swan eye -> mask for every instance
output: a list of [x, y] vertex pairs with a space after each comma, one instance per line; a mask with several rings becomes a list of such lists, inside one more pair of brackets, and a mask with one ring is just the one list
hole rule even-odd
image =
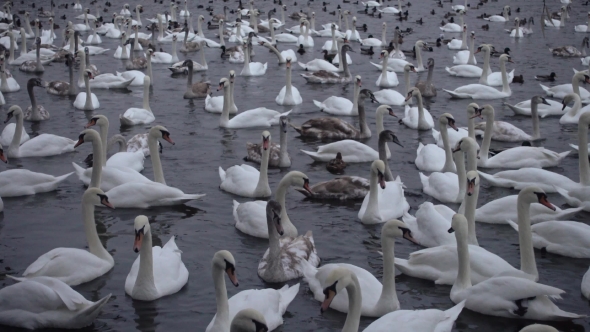
[[234, 264], [233, 264], [228, 261], [224, 259], [225, 263], [226, 263], [226, 267], [225, 270], [227, 271], [231, 271], [232, 275], [235, 271], [235, 267]]

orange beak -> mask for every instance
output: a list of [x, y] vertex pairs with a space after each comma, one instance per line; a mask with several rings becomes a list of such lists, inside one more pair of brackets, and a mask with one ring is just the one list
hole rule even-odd
[[226, 271], [228, 277], [234, 286], [237, 287], [239, 286], [239, 284], [235, 271], [230, 268], [229, 267]]
[[268, 150], [269, 146], [269, 142], [268, 138], [264, 137], [263, 138], [263, 148], [264, 150]]
[[96, 125], [96, 120], [92, 119], [91, 120], [91, 121], [83, 127], [86, 129], [92, 126]]
[[328, 294], [325, 298], [321, 305], [321, 311], [322, 313], [326, 311], [329, 307], [336, 294], [333, 290], [328, 290]]
[[144, 234], [143, 233], [143, 229], [139, 231], [136, 231], [136, 234], [133, 248], [134, 252], [138, 253], [140, 251], [143, 239]]
[[4, 162], [5, 163], [9, 162], [8, 161], [5, 154], [4, 153], [2, 149], [0, 149], [0, 160]]
[[385, 189], [386, 188], [386, 184], [385, 181], [384, 176], [383, 174], [379, 172], [379, 176], [378, 174], [379, 179], [379, 183], [382, 189]]
[[555, 206], [554, 206], [548, 201], [546, 196], [539, 198], [539, 203], [545, 206], [554, 211], [556, 210]]

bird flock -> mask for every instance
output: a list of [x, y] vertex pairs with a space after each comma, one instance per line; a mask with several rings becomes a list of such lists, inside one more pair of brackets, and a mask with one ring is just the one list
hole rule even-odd
[[[571, 83], [561, 84], [555, 71], [527, 77], [522, 62], [506, 44], [543, 38], [557, 28], [574, 34], [581, 46], [542, 39], [552, 47], [535, 56], [581, 59], [580, 67], [590, 66], [589, 46], [590, 21], [570, 23], [588, 3], [561, 0], [530, 8], [528, 3], [505, 3], [501, 0], [429, 1], [298, 1], [267, 0], [196, 3], [189, 1], [122, 4], [55, 1], [45, 4], [7, 1], [0, 13], [0, 104], [6, 117], [0, 137], [0, 159], [11, 168], [0, 173], [0, 197], [8, 199], [3, 223], [13, 223], [11, 208], [27, 196], [63, 190], [69, 181], [85, 187], [76, 216], [82, 215], [85, 247], [55, 233], [58, 245], [16, 271], [7, 270], [0, 293], [0, 325], [32, 329], [77, 329], [110, 319], [100, 315], [121, 295], [137, 302], [184, 296], [191, 273], [183, 261], [184, 254], [200, 248], [178, 245], [174, 235], [158, 247], [161, 230], [149, 216], [155, 211], [208, 204], [208, 193], [220, 190], [225, 213], [238, 231], [226, 237], [263, 240], [267, 251], [232, 252], [217, 246], [210, 264], [216, 307], [208, 325], [197, 328], [209, 332], [264, 332], [291, 325], [297, 315], [285, 315], [294, 299], [302, 296], [320, 303], [320, 313], [338, 310], [341, 331], [400, 331], [451, 332], [466, 311], [527, 322], [520, 332], [555, 332], [554, 321], [584, 321], [586, 308], [562, 309], [559, 301], [565, 293], [554, 281], [541, 279], [535, 255], [554, 255], [577, 259], [590, 258], [590, 225], [570, 218], [590, 210], [590, 146], [588, 142], [590, 92], [580, 84], [590, 83], [590, 69], [573, 70]], [[221, 133], [207, 140], [226, 146], [227, 133], [256, 132], [256, 142], [240, 142], [244, 165], [234, 158], [217, 160], [215, 186], [184, 191], [166, 182], [164, 167], [174, 183], [188, 188], [177, 180], [196, 174], [177, 174], [163, 150], [177, 148], [178, 121], [194, 121], [168, 109], [185, 98], [192, 115], [219, 126]], [[345, 252], [324, 262], [311, 230], [303, 229], [301, 214], [286, 202], [290, 187], [309, 205], [380, 231], [381, 275], [351, 263]], [[80, 286], [112, 273], [120, 257], [132, 255], [106, 250], [98, 215], [134, 212], [133, 228], [127, 224], [126, 241], [136, 255], [118, 295], [96, 291], [91, 300], [79, 293]], [[416, 309], [397, 298], [396, 273], [442, 285], [449, 301]], [[509, 227], [517, 232], [520, 268], [508, 262], [483, 241], [492, 232]], [[239, 287], [238, 274], [245, 254], [259, 257], [256, 274], [267, 287], [241, 290], [229, 298], [226, 282]], [[568, 128], [578, 140], [556, 152], [543, 146], [553, 139], [545, 127]], [[75, 138], [68, 131], [49, 133], [47, 124], [63, 121], [65, 107], [77, 113], [66, 114], [77, 127]], [[29, 160], [66, 169], [56, 176], [27, 169]], [[413, 149], [411, 174], [403, 173], [394, 155]], [[513, 112], [518, 123], [532, 122], [531, 134], [500, 118], [500, 109]], [[526, 100], [517, 103], [511, 94], [536, 81], [542, 82]], [[583, 297], [590, 299], [590, 270], [576, 279]], [[410, 193], [401, 176], [421, 181], [421, 194]], [[512, 194], [485, 202], [493, 187], [507, 188]], [[129, 101], [140, 95], [142, 105], [128, 108], [109, 99]], [[196, 161], [197, 150], [184, 150], [180, 164]], [[580, 174], [567, 174], [561, 166], [573, 159]], [[444, 72], [437, 69], [433, 53], [444, 53]], [[327, 180], [318, 181], [297, 169], [303, 160], [311, 174]], [[497, 46], [479, 35], [492, 29]], [[145, 159], [149, 157], [154, 179], [144, 173]], [[115, 62], [116, 70], [107, 74], [99, 69]], [[168, 87], [176, 82], [187, 82], [184, 91]], [[565, 201], [563, 209], [551, 203], [549, 197]], [[416, 207], [405, 195], [424, 198]], [[395, 256], [396, 244], [411, 254]], [[320, 329], [311, 323], [296, 330]], [[118, 119], [119, 131], [108, 137]], [[483, 223], [487, 223], [485, 233], [475, 229]], [[426, 76], [412, 84], [415, 73]], [[418, 9], [431, 16], [415, 16]], [[193, 124], [198, 132], [205, 122]]]

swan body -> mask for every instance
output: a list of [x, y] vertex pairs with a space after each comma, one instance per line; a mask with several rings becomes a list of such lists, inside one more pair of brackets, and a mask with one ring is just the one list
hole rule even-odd
[[462, 98], [485, 99], [494, 99], [503, 98], [511, 96], [512, 92], [509, 85], [505, 65], [506, 61], [512, 62], [507, 54], [500, 55], [500, 64], [503, 86], [501, 91], [487, 85], [479, 84], [471, 84], [459, 87], [452, 91], [442, 89], [450, 94], [452, 98]]
[[292, 106], [301, 104], [303, 101], [298, 89], [292, 85], [291, 78], [291, 58], [286, 58], [286, 68], [287, 72], [286, 77], [286, 85], [280, 91], [278, 95], [275, 100], [277, 104], [285, 106]]
[[[485, 204], [477, 209], [475, 216], [476, 221], [480, 222], [498, 224], [506, 224], [508, 220], [513, 220], [517, 219], [517, 195], [510, 195], [492, 201]], [[574, 208], [563, 210], [558, 207], [554, 210], [550, 210], [538, 203], [533, 203], [530, 208], [530, 222], [534, 224], [545, 221], [556, 220], [562, 220], [570, 217], [583, 209], [581, 208]]]
[[[16, 130], [16, 123], [8, 123], [4, 128], [0, 136], [0, 145], [7, 146], [9, 146], [13, 140], [14, 134]], [[21, 137], [20, 144], [24, 143], [30, 139], [30, 137], [23, 128], [21, 135]]]
[[29, 195], [56, 190], [59, 184], [66, 180], [72, 173], [68, 173], [61, 176], [54, 176], [47, 174], [34, 172], [24, 169], [13, 169], [1, 172], [0, 173], [0, 197], [11, 197]]
[[314, 161], [327, 162], [335, 158], [338, 152], [341, 152], [343, 161], [347, 163], [354, 163], [369, 162], [379, 158], [378, 152], [367, 145], [354, 140], [344, 140], [320, 146], [319, 147], [317, 152], [302, 150], [301, 151], [312, 158]]
[[[577, 258], [586, 258], [590, 257], [590, 242], [588, 241], [590, 234], [590, 226], [580, 222], [572, 221], [556, 221], [553, 220], [537, 223], [531, 226], [532, 234], [532, 240], [534, 248], [563, 256]], [[511, 220], [507, 222], [518, 232], [519, 226]]]
[[429, 111], [423, 108], [422, 97], [420, 90], [415, 87], [411, 88], [406, 101], [411, 98], [415, 96], [418, 101], [418, 107], [411, 107], [408, 105], [405, 106], [405, 116], [401, 120], [401, 122], [411, 129], [426, 130], [432, 129], [434, 126], [434, 121]]
[[[562, 111], [562, 103], [552, 100], [546, 100], [550, 105], [542, 104], [538, 104], [538, 115], [542, 118], [549, 116], [562, 116], [572, 108], [567, 107]], [[502, 103], [511, 109], [515, 114], [527, 116], [531, 116], [531, 100], [529, 99], [513, 105], [506, 103]]]
[[450, 75], [454, 76], [472, 78], [476, 78], [481, 76], [483, 71], [483, 69], [474, 65], [464, 64], [460, 65], [458, 65], [451, 67], [446, 67], [445, 69]]
[[129, 126], [143, 124], [147, 124], [151, 123], [156, 119], [150, 107], [149, 102], [149, 92], [151, 81], [149, 76], [145, 76], [144, 79], [143, 104], [143, 108], [130, 108], [126, 110], [124, 114], [119, 116], [120, 120], [122, 126]]

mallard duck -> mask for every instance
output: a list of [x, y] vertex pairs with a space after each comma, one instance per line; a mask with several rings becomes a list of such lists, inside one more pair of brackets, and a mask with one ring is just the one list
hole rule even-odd
[[324, 55], [324, 60], [328, 61], [328, 62], [332, 63], [333, 59], [335, 58], [336, 54], [329, 54], [328, 50], [323, 50], [322, 52]]
[[326, 166], [326, 169], [330, 172], [336, 174], [342, 174], [347, 165], [346, 164], [343, 160], [342, 157], [342, 153], [338, 152], [335, 159], [330, 160]]
[[523, 75], [517, 75], [519, 76], [514, 76], [512, 82], [513, 83], [519, 83], [523, 84], [524, 82], [524, 80]]
[[297, 52], [298, 53], [301, 55], [305, 54], [306, 50], [304, 48], [302, 44], [300, 44], [298, 49]]
[[555, 73], [556, 72], [551, 72], [550, 75], [536, 75], [535, 78], [536, 80], [541, 81], [545, 81], [554, 82], [557, 77]]
[[361, 54], [373, 55], [374, 54], [373, 47], [373, 46], [368, 47], [370, 48], [361, 48]]
[[495, 57], [499, 57], [503, 54], [511, 55], [510, 54], [511, 51], [510, 48], [506, 47], [503, 52], [501, 52], [495, 51], [495, 49], [490, 52], [490, 56]]

